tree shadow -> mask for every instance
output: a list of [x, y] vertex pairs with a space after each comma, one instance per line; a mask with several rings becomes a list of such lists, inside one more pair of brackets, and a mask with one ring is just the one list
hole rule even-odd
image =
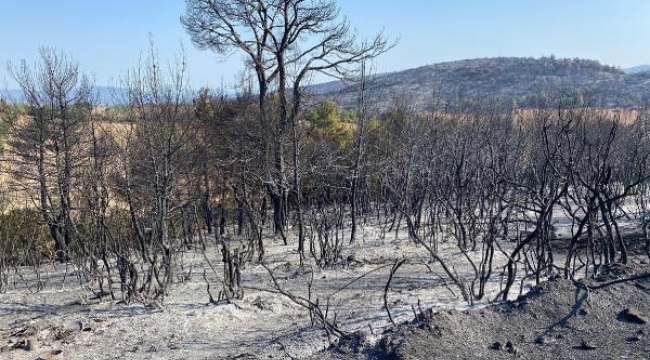
[[588, 288], [584, 284], [574, 281], [573, 283], [575, 287], [575, 302], [572, 306], [570, 312], [551, 325], [547, 327], [545, 331], [537, 336], [536, 339], [538, 341], [544, 337], [549, 335], [555, 332], [560, 328], [575, 330], [570, 324], [569, 321], [572, 318], [576, 317], [586, 301], [587, 301], [589, 293]]

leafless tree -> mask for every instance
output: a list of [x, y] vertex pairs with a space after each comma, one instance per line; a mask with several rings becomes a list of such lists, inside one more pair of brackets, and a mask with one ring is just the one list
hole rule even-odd
[[[263, 182], [273, 202], [275, 230], [286, 240], [285, 232], [287, 201], [291, 189], [297, 195], [300, 190], [299, 172], [294, 172], [293, 183], [289, 183], [286, 156], [290, 127], [294, 127], [302, 108], [301, 88], [313, 73], [318, 72], [340, 77], [348, 77], [358, 63], [387, 51], [392, 45], [380, 34], [369, 41], [359, 42], [347, 22], [340, 20], [335, 1], [313, 0], [186, 0], [186, 14], [180, 20], [198, 48], [212, 50], [221, 55], [229, 55], [235, 51], [242, 51], [247, 59], [247, 64], [256, 76], [259, 107], [259, 121], [270, 130], [261, 146], [265, 150], [264, 175]], [[302, 214], [298, 212], [299, 243], [303, 242]], [[299, 147], [294, 146], [294, 168], [299, 168]]]
[[79, 179], [76, 172], [80, 160], [81, 134], [91, 115], [91, 87], [88, 78], [81, 73], [77, 62], [67, 55], [50, 48], [40, 48], [38, 63], [32, 67], [24, 61], [18, 66], [9, 66], [9, 73], [22, 89], [29, 111], [28, 116], [12, 124], [12, 132], [10, 148], [17, 162], [16, 175], [21, 181], [36, 182], [39, 194], [32, 194], [37, 206], [57, 245], [57, 255], [59, 259], [66, 259], [74, 238], [73, 200], [74, 182]]
[[134, 69], [123, 81], [128, 89], [128, 103], [125, 128], [119, 150], [121, 171], [115, 173], [115, 182], [120, 198], [127, 206], [136, 241], [137, 257], [129, 253], [119, 255], [124, 257], [125, 265], [135, 271], [138, 266], [142, 274], [132, 274], [131, 290], [138, 300], [162, 302], [173, 280], [175, 260], [180, 249], [192, 240], [192, 234], [184, 231], [183, 222], [188, 220], [183, 216], [186, 209], [202, 197], [190, 188], [198, 160], [194, 138], [197, 125], [192, 107], [188, 103], [185, 85], [185, 61], [181, 60], [168, 72], [161, 68], [152, 43], [150, 55], [144, 64]]

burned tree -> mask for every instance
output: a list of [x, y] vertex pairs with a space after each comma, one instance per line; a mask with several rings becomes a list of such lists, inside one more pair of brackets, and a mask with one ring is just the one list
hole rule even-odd
[[[289, 195], [293, 195], [299, 208], [300, 196], [300, 161], [298, 139], [294, 135], [293, 158], [293, 178], [290, 184], [287, 155], [291, 128], [295, 126], [302, 107], [301, 87], [312, 73], [318, 72], [340, 77], [347, 77], [356, 66], [366, 59], [374, 57], [386, 51], [392, 46], [381, 34], [366, 42], [358, 42], [348, 23], [339, 19], [339, 12], [335, 1], [293, 0], [186, 0], [186, 13], [180, 20], [198, 48], [212, 50], [221, 55], [229, 55], [235, 51], [242, 51], [248, 59], [247, 64], [254, 72], [257, 82], [257, 91], [260, 123], [268, 129], [264, 142], [259, 146], [264, 150], [262, 182], [273, 202], [275, 230], [286, 240], [285, 227]], [[298, 210], [299, 244], [303, 244], [302, 215]]]
[[31, 194], [44, 221], [49, 227], [52, 237], [56, 244], [57, 258], [66, 259], [74, 236], [73, 205], [73, 182], [78, 179], [75, 173], [80, 162], [81, 133], [91, 114], [92, 109], [90, 104], [91, 88], [89, 81], [80, 71], [77, 62], [68, 56], [50, 48], [41, 48], [39, 62], [31, 68], [24, 60], [18, 67], [9, 66], [9, 72], [22, 90], [28, 109], [27, 116], [14, 122], [11, 126], [10, 156], [16, 160], [14, 178], [25, 183], [35, 183], [39, 193]]
[[193, 184], [190, 180], [194, 175], [197, 161], [196, 146], [193, 142], [196, 127], [193, 121], [193, 109], [187, 106], [185, 86], [185, 62], [180, 63], [167, 74], [161, 70], [152, 44], [151, 54], [145, 66], [134, 69], [124, 81], [128, 91], [125, 126], [119, 146], [119, 164], [121, 168], [113, 177], [120, 200], [126, 204], [135, 238], [131, 251], [116, 254], [124, 262], [124, 266], [132, 268], [131, 272], [130, 289], [139, 301], [162, 302], [173, 280], [175, 260], [179, 251], [194, 239], [186, 230], [187, 220], [183, 213], [201, 197], [186, 184]]

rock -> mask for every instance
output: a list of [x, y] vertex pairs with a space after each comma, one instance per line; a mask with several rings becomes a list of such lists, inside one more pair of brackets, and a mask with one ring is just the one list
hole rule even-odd
[[12, 348], [22, 347], [22, 340], [18, 338], [14, 337], [10, 338], [9, 339], [7, 342]]
[[644, 324], [648, 323], [648, 321], [646, 317], [639, 310], [635, 308], [628, 308], [623, 310], [620, 314], [621, 319], [628, 322], [636, 324]]
[[63, 324], [63, 328], [66, 330], [71, 331], [79, 331], [82, 329], [82, 325], [80, 321], [76, 320], [70, 320], [72, 321], [67, 321]]
[[500, 350], [498, 351], [504, 350], [504, 348], [503, 344], [498, 341], [495, 341], [490, 347], [490, 349], [495, 350]]
[[81, 331], [83, 331], [85, 332], [93, 330], [91, 323], [88, 321], [79, 321]]
[[26, 338], [24, 345], [24, 350], [29, 351], [33, 351], [37, 349], [38, 349], [38, 343], [36, 338], [35, 337], [31, 337], [27, 339]]
[[26, 344], [26, 340], [21, 338], [12, 338], [8, 340], [8, 345], [9, 350], [20, 349], [25, 350]]
[[257, 298], [252, 301], [251, 305], [256, 307], [261, 310], [264, 310], [270, 307], [270, 306], [267, 305], [266, 302], [261, 299], [262, 298], [258, 296]]
[[505, 347], [508, 353], [515, 354], [515, 356], [518, 352], [518, 348], [510, 341], [508, 341]]
[[347, 258], [348, 265], [349, 264], [362, 264], [363, 262], [358, 259], [355, 254], [350, 254]]
[[585, 340], [582, 340], [581, 344], [579, 347], [580, 349], [585, 350], [593, 350], [597, 349], [597, 347], [593, 345], [592, 345]]
[[57, 358], [55, 357], [63, 352], [60, 350], [50, 350], [52, 351], [48, 351], [39, 355], [35, 360], [52, 360]]
[[63, 323], [63, 328], [64, 330], [76, 332], [77, 331], [89, 331], [93, 330], [92, 323], [88, 320], [70, 320]]
[[535, 339], [535, 343], [539, 345], [544, 345], [548, 344], [548, 340], [544, 336], [540, 336]]

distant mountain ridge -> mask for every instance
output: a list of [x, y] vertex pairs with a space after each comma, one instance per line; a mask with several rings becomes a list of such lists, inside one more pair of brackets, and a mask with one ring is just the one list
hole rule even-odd
[[[547, 99], [561, 94], [566, 100], [591, 106], [615, 108], [643, 107], [650, 104], [650, 65], [642, 65], [625, 69], [604, 65], [595, 60], [583, 59], [563, 59], [552, 57], [536, 58], [500, 57], [461, 60], [428, 65], [406, 70], [368, 76], [366, 86], [367, 107], [385, 109], [398, 102], [406, 103], [416, 109], [423, 111], [453, 106], [467, 100], [482, 101], [497, 99], [504, 101], [511, 101], [521, 107], [538, 107]], [[359, 84], [332, 81], [307, 86], [306, 90], [318, 101], [328, 98], [345, 108], [354, 109], [358, 106]], [[112, 105], [123, 103], [126, 98], [126, 89], [118, 87], [96, 86], [93, 101], [99, 105]], [[24, 101], [22, 91], [0, 89], [0, 98], [20, 102]]]
[[0, 89], [0, 99], [2, 99], [9, 102], [23, 102], [24, 100], [24, 96], [22, 91], [14, 89]]
[[[97, 86], [93, 87], [92, 102], [97, 105], [109, 106], [121, 103], [126, 99], [127, 91], [125, 88], [108, 86]], [[16, 102], [18, 103], [25, 102], [25, 97], [22, 90], [14, 89], [0, 89], [0, 98], [10, 102]]]
[[645, 72], [650, 72], [650, 65], [638, 65], [640, 66], [636, 66], [624, 69], [623, 71], [627, 74], [633, 74]]
[[[565, 97], [572, 98], [578, 103], [602, 107], [635, 107], [645, 105], [650, 99], [650, 72], [643, 71], [628, 73], [618, 68], [587, 59], [562, 59], [552, 57], [528, 58], [507, 57], [472, 59], [440, 63], [396, 72], [375, 75], [367, 80], [366, 97], [369, 106], [388, 108], [395, 100], [406, 101], [415, 108], [425, 110], [435, 107], [455, 105], [460, 101], [469, 99], [478, 100], [497, 99], [517, 102], [520, 107], [536, 107], [546, 98], [561, 94]], [[357, 107], [359, 87], [354, 84], [344, 84], [339, 81], [309, 86], [307, 90], [319, 98], [330, 98], [346, 108]]]

